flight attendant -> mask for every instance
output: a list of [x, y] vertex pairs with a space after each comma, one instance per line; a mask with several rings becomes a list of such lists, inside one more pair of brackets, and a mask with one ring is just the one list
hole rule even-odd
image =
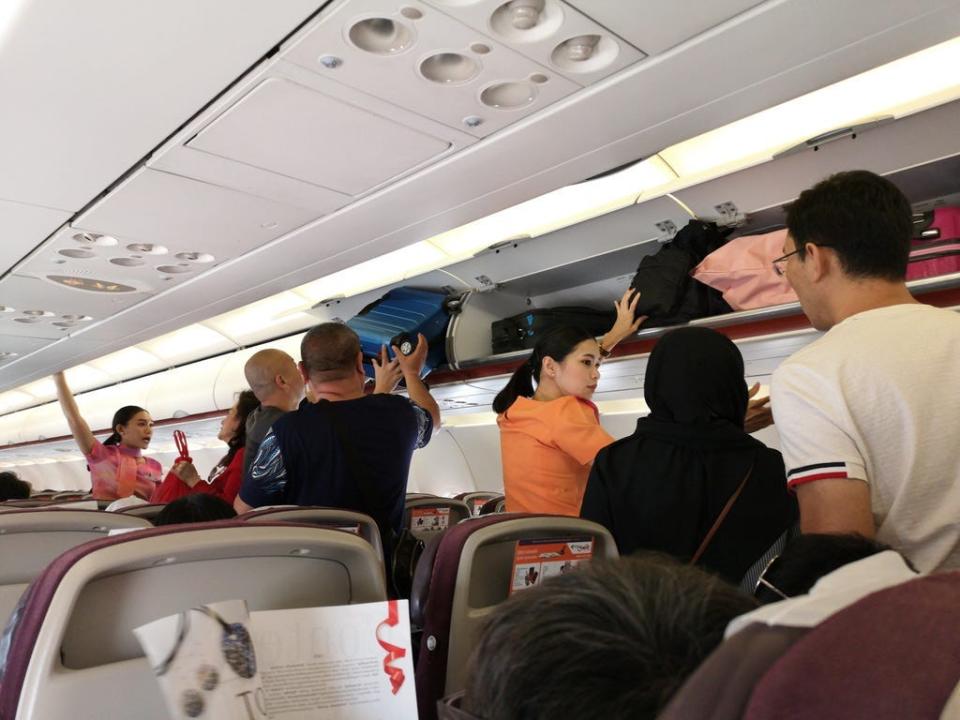
[[578, 516], [591, 465], [598, 451], [615, 440], [600, 426], [598, 410], [591, 400], [598, 383], [600, 362], [624, 338], [636, 332], [645, 317], [635, 318], [635, 308], [640, 295], [628, 290], [616, 304], [617, 316], [614, 326], [599, 342], [587, 331], [573, 327], [558, 327], [547, 331], [536, 345], [530, 358], [516, 370], [508, 383], [495, 398], [493, 405], [500, 431], [505, 500], [507, 512], [530, 512]]
[[148, 447], [151, 439], [153, 422], [149, 412], [137, 406], [125, 406], [117, 410], [113, 418], [111, 436], [102, 443], [95, 438], [89, 426], [80, 413], [73, 395], [62, 372], [58, 372], [53, 377], [57, 390], [58, 399], [75, 441], [86, 458], [91, 476], [93, 496], [98, 500], [114, 500], [135, 494], [148, 501], [162, 478], [161, 464], [154, 459], [144, 457], [141, 452]]

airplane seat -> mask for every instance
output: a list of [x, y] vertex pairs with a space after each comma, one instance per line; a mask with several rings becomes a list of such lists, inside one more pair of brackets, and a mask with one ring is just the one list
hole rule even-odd
[[473, 516], [478, 516], [483, 507], [491, 500], [504, 497], [501, 493], [492, 491], [473, 491], [458, 494], [454, 498], [465, 502], [470, 508]]
[[391, 567], [393, 586], [398, 597], [406, 598], [410, 597], [415, 570], [425, 544], [438, 534], [462, 521], [471, 518], [471, 511], [468, 505], [460, 500], [434, 496], [412, 497], [408, 495], [405, 504], [403, 519], [402, 532], [394, 546]]
[[505, 512], [505, 498], [502, 494], [490, 499], [482, 506], [479, 512], [480, 516]]
[[420, 720], [434, 720], [437, 716], [437, 700], [464, 688], [467, 661], [484, 620], [497, 605], [507, 599], [512, 588], [514, 559], [517, 542], [523, 540], [555, 540], [593, 538], [593, 558], [616, 558], [619, 554], [612, 536], [605, 527], [589, 521], [571, 517], [514, 513], [474, 518], [450, 527], [441, 535], [427, 544], [416, 570], [410, 604], [412, 625], [423, 629], [415, 671]]
[[24, 591], [54, 558], [73, 547], [91, 540], [102, 538], [112, 529], [140, 529], [152, 527], [148, 520], [92, 510], [74, 510], [58, 508], [26, 508], [0, 511], [0, 555], [3, 559], [0, 569], [0, 623], [5, 624]]
[[795, 643], [757, 683], [744, 714], [750, 720], [782, 718], [866, 717], [877, 718], [940, 718], [960, 678], [960, 572], [947, 572], [921, 577], [872, 594], [828, 618]]
[[286, 508], [266, 508], [250, 511], [236, 517], [240, 521], [257, 523], [266, 522], [281, 522], [312, 525], [350, 532], [366, 540], [373, 548], [382, 565], [384, 558], [382, 539], [375, 520], [367, 514], [337, 508], [314, 506], [295, 506]]
[[799, 720], [829, 717], [930, 718], [953, 717], [943, 714], [960, 682], [960, 657], [957, 640], [960, 635], [960, 616], [956, 611], [960, 596], [960, 571], [921, 577], [869, 595], [826, 619], [813, 628], [752, 624], [722, 643], [686, 681], [657, 720], [719, 720], [732, 719], [764, 720], [788, 717]]
[[470, 507], [463, 501], [455, 499], [433, 496], [407, 498], [404, 509], [403, 526], [418, 538], [425, 541], [431, 538], [437, 531], [454, 525], [463, 520], [471, 517]]
[[154, 521], [156, 517], [167, 505], [163, 503], [150, 503], [146, 504], [135, 505], [114, 511], [119, 514], [144, 518], [152, 522]]
[[59, 492], [52, 496], [52, 499], [57, 502], [69, 501], [70, 500], [85, 500], [87, 493], [84, 491], [67, 491], [63, 492]]
[[9, 624], [0, 648], [0, 718], [76, 718], [161, 720], [169, 717], [156, 679], [131, 629], [205, 603], [244, 598], [251, 611], [310, 607], [381, 601], [386, 599], [383, 574], [372, 547], [363, 539], [341, 531], [304, 525], [227, 522], [161, 527], [89, 542], [64, 552], [37, 578], [26, 593], [16, 620]]

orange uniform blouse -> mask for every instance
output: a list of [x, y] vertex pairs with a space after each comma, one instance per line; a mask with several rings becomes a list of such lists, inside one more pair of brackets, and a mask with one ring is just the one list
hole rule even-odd
[[549, 401], [539, 401], [520, 396], [508, 410], [497, 418], [500, 434], [506, 508], [507, 512], [528, 512], [578, 516], [592, 462], [599, 450], [613, 442], [614, 438], [601, 427], [596, 405], [572, 395]]

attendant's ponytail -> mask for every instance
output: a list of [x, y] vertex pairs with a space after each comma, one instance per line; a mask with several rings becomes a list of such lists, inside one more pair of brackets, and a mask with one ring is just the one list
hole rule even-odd
[[519, 397], [532, 397], [535, 391], [533, 381], [535, 376], [539, 380], [539, 366], [535, 368], [534, 363], [535, 353], [515, 371], [506, 385], [496, 396], [492, 405], [494, 411], [498, 414], [506, 412]]
[[494, 412], [501, 414], [507, 411], [519, 397], [532, 397], [535, 391], [534, 382], [539, 383], [543, 359], [548, 356], [561, 363], [582, 341], [595, 339], [590, 333], [580, 327], [560, 326], [546, 331], [535, 346], [531, 355], [513, 374], [507, 384], [496, 396], [492, 405]]

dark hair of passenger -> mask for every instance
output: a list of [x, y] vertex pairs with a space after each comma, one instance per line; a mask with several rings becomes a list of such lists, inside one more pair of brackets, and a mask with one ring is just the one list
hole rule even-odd
[[846, 274], [858, 278], [876, 278], [899, 282], [905, 279], [913, 229], [911, 206], [904, 194], [889, 180], [868, 171], [857, 170], [837, 173], [801, 193], [799, 198], [787, 208], [786, 222], [801, 261], [805, 256], [805, 245], [809, 243], [834, 249]]
[[[820, 578], [846, 565], [891, 549], [888, 545], [864, 537], [858, 534], [802, 534], [790, 540], [780, 555], [770, 563], [754, 595], [763, 605], [785, 599], [768, 586], [771, 585], [789, 598], [808, 593]], [[904, 558], [910, 569], [915, 569], [908, 559]]]
[[720, 642], [730, 620], [757, 607], [754, 600], [717, 577], [661, 554], [640, 553], [608, 562], [595, 561], [575, 571], [550, 578], [541, 585], [517, 593], [491, 613], [470, 661], [461, 709], [477, 717], [498, 720], [655, 718], [690, 674]]
[[355, 332], [345, 324], [338, 322], [329, 322], [316, 325], [307, 332], [301, 342], [301, 360], [310, 378], [316, 382], [334, 381], [350, 377], [354, 371], [357, 354], [361, 351], [359, 338]]
[[0, 501], [26, 499], [31, 496], [32, 486], [28, 482], [21, 480], [16, 473], [8, 471], [0, 472]]
[[239, 450], [245, 446], [246, 436], [246, 422], [249, 414], [255, 410], [260, 404], [253, 391], [248, 389], [241, 391], [238, 395], [236, 404], [237, 410], [238, 427], [234, 436], [228, 443], [228, 452], [220, 461], [220, 465], [228, 465]]
[[111, 426], [112, 433], [103, 443], [103, 445], [119, 445], [121, 441], [121, 437], [116, 429], [118, 425], [126, 426], [139, 412], [146, 412], [143, 408], [136, 406], [124, 406], [117, 410], [114, 415]]
[[159, 526], [175, 524], [208, 522], [229, 519], [236, 517], [237, 513], [231, 505], [222, 499], [213, 495], [202, 493], [191, 493], [175, 500], [166, 505], [157, 515], [153, 521], [155, 526]]
[[533, 397], [535, 390], [534, 381], [539, 381], [543, 358], [549, 357], [560, 363], [582, 342], [595, 339], [593, 335], [581, 328], [572, 326], [560, 326], [546, 331], [536, 344], [530, 357], [513, 374], [507, 384], [496, 396], [492, 405], [494, 412], [498, 414], [506, 412], [519, 397]]

